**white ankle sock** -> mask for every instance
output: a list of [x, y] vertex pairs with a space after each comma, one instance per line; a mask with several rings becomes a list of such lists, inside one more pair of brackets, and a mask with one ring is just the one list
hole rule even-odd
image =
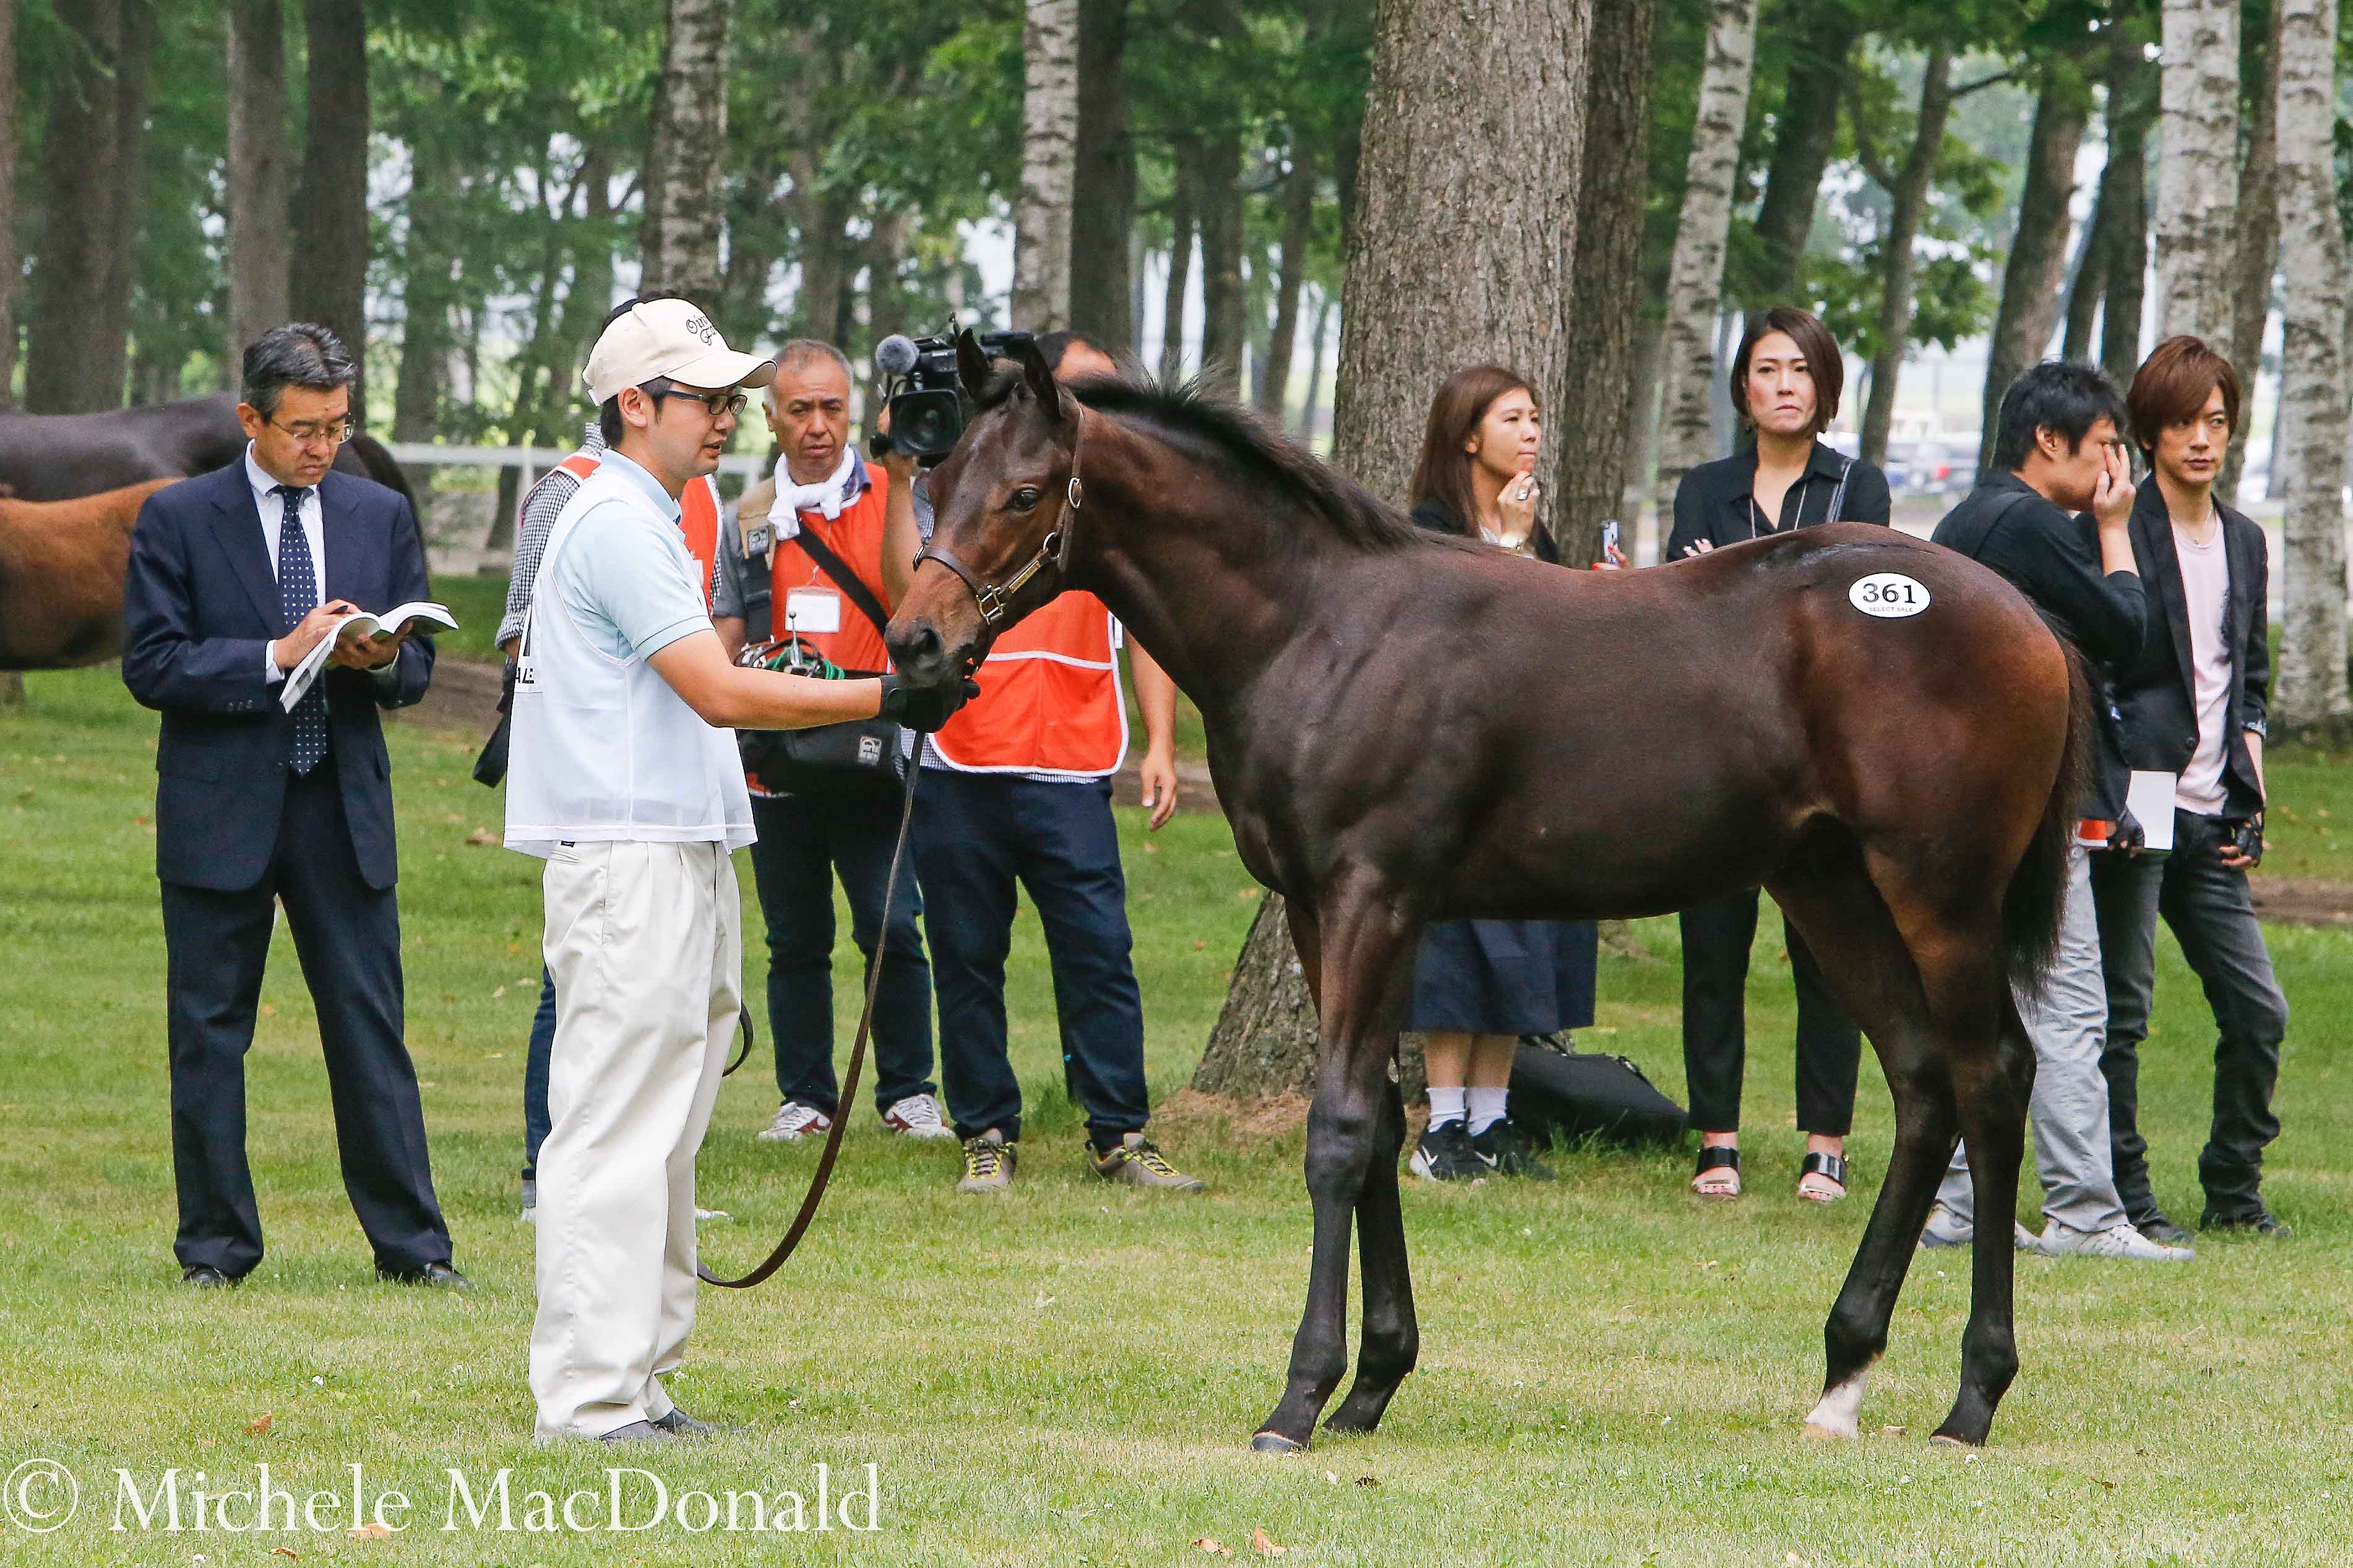
[[1473, 1088], [1467, 1089], [1467, 1116], [1469, 1130], [1473, 1136], [1482, 1133], [1495, 1122], [1505, 1118], [1509, 1089], [1503, 1088]]
[[1428, 1091], [1430, 1109], [1430, 1126], [1434, 1128], [1449, 1121], [1460, 1121], [1465, 1119], [1465, 1090], [1461, 1086], [1445, 1087], [1431, 1085]]

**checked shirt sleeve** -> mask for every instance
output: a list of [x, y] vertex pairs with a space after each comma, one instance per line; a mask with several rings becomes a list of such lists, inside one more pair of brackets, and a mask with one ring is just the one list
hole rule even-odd
[[495, 640], [501, 646], [520, 636], [543, 552], [554, 521], [578, 488], [580, 481], [565, 470], [553, 470], [529, 493], [521, 514], [513, 552], [512, 573], [502, 616]]

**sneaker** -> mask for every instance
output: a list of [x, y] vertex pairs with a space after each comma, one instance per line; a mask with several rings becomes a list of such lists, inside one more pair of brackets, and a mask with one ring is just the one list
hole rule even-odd
[[2209, 1231], [2234, 1233], [2275, 1240], [2284, 1240], [2294, 1237], [2293, 1227], [2280, 1220], [2266, 1208], [2259, 1205], [2253, 1213], [2224, 1215], [2210, 1209], [2201, 1216], [2200, 1228]]
[[903, 1136], [923, 1140], [943, 1140], [955, 1138], [954, 1131], [944, 1123], [937, 1100], [930, 1093], [920, 1093], [899, 1100], [882, 1113], [882, 1121], [887, 1128]]
[[1957, 1248], [1971, 1245], [1974, 1238], [1974, 1226], [1972, 1222], [1961, 1219], [1943, 1201], [1937, 1201], [1932, 1206], [1918, 1244], [1921, 1249]]
[[1535, 1157], [1535, 1139], [1506, 1116], [1490, 1124], [1484, 1131], [1472, 1136], [1469, 1142], [1475, 1156], [1497, 1173], [1542, 1182], [1555, 1181], [1555, 1173]]
[[2133, 1217], [2132, 1223], [2144, 1237], [2160, 1244], [2171, 1246], [2188, 1245], [2194, 1239], [2189, 1230], [2172, 1220], [2160, 1210], [2150, 1208], [2145, 1215]]
[[999, 1130], [993, 1128], [982, 1135], [964, 1140], [964, 1174], [955, 1187], [960, 1194], [1008, 1191], [1012, 1184], [1018, 1155], [1018, 1147], [1007, 1142]]
[[1431, 1181], [1472, 1181], [1490, 1174], [1490, 1167], [1472, 1146], [1465, 1121], [1454, 1120], [1423, 1131], [1408, 1167], [1414, 1175]]
[[1205, 1184], [1175, 1169], [1148, 1138], [1138, 1131], [1124, 1133], [1120, 1144], [1104, 1152], [1090, 1142], [1088, 1151], [1091, 1167], [1098, 1177], [1149, 1188], [1192, 1193], [1205, 1191]]
[[523, 1177], [522, 1181], [521, 1206], [519, 1218], [521, 1222], [536, 1223], [536, 1211], [537, 1193], [535, 1177]]
[[2193, 1248], [2168, 1246], [2147, 1239], [2129, 1221], [2101, 1231], [2080, 1231], [2053, 1220], [2049, 1223], [2035, 1250], [2052, 1257], [2074, 1256], [2118, 1258], [2136, 1261], [2171, 1263], [2188, 1262], [2196, 1257]]
[[671, 1410], [662, 1417], [650, 1421], [652, 1426], [676, 1438], [688, 1439], [702, 1439], [720, 1436], [723, 1429], [719, 1425], [694, 1419], [675, 1404]]
[[788, 1100], [783, 1102], [769, 1126], [757, 1135], [761, 1141], [797, 1141], [813, 1134], [822, 1134], [829, 1131], [833, 1124], [830, 1117], [814, 1107], [799, 1101]]

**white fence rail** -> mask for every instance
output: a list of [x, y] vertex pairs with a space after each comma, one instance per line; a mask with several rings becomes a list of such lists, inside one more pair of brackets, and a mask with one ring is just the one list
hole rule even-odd
[[[387, 442], [385, 447], [402, 466], [456, 467], [486, 467], [495, 468], [521, 468], [522, 488], [528, 489], [537, 477], [572, 454], [574, 447], [466, 446], [437, 443]], [[766, 470], [767, 459], [758, 455], [740, 454], [723, 458], [720, 472], [738, 477], [749, 484]]]

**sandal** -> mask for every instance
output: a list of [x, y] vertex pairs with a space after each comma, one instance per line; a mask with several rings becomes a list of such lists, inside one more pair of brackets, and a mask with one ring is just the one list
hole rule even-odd
[[[1690, 1188], [1695, 1195], [1706, 1198], [1731, 1199], [1740, 1196], [1740, 1151], [1736, 1146], [1703, 1145], [1698, 1152], [1695, 1173]], [[1728, 1179], [1713, 1177], [1717, 1171], [1729, 1172]]]
[[[1843, 1156], [1811, 1151], [1804, 1156], [1797, 1194], [1803, 1201], [1828, 1205], [1845, 1199], [1848, 1163]], [[1808, 1183], [1815, 1177], [1833, 1184], [1839, 1189], [1834, 1193], [1825, 1191], [1818, 1185], [1810, 1188]]]

